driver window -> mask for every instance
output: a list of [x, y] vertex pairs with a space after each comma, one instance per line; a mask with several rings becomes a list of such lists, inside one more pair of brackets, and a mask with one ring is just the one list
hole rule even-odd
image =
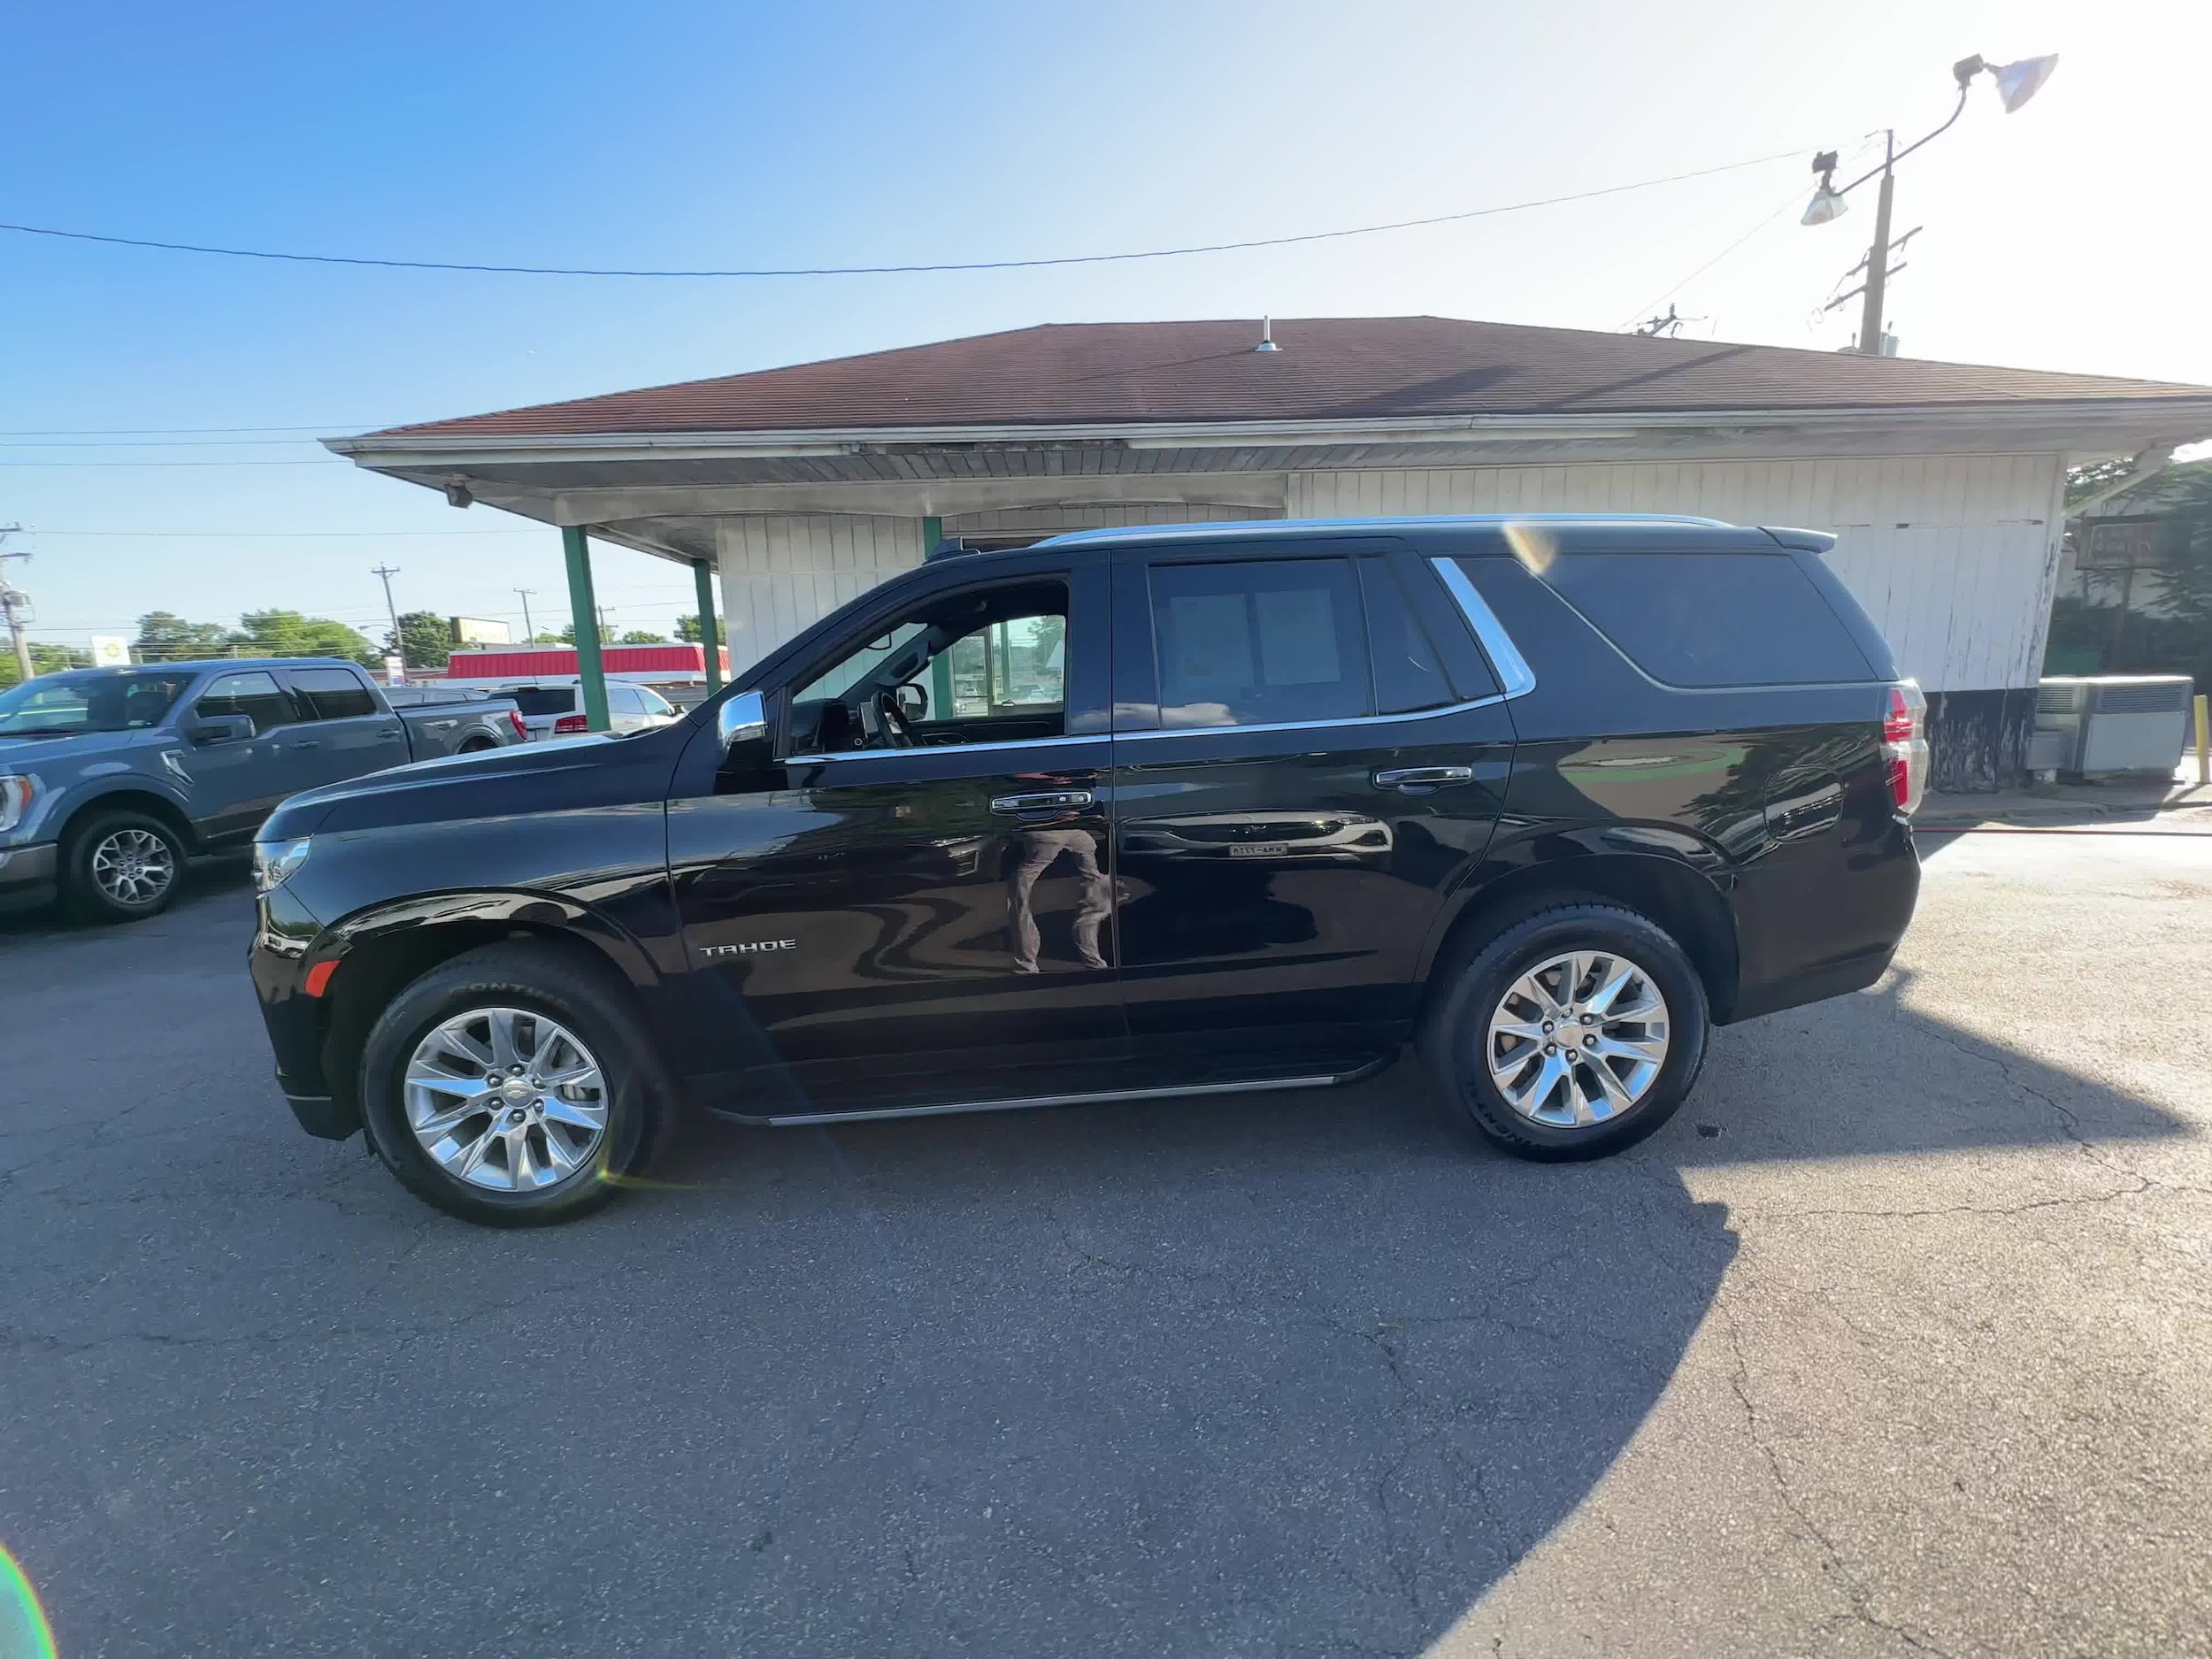
[[193, 706], [201, 718], [244, 714], [252, 720], [257, 735], [296, 720], [289, 697], [284, 693], [272, 675], [265, 672], [243, 672], [219, 676], [208, 686]]
[[858, 647], [849, 647], [803, 684], [790, 706], [790, 752], [799, 754], [1034, 740], [1064, 733], [1067, 607], [1064, 583], [1028, 581], [936, 599]]

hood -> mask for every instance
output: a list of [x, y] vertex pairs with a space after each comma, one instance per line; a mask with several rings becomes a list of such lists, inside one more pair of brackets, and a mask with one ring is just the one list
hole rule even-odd
[[681, 744], [651, 741], [680, 728], [669, 727], [632, 737], [595, 734], [423, 761], [303, 791], [282, 802], [257, 837], [272, 842], [310, 834], [568, 810], [579, 804], [664, 798], [667, 778]]
[[150, 743], [174, 741], [173, 734], [154, 728], [142, 728], [125, 731], [95, 732], [57, 737], [19, 737], [0, 733], [0, 771], [37, 771], [42, 764], [72, 763], [81, 759], [115, 755], [118, 751]]

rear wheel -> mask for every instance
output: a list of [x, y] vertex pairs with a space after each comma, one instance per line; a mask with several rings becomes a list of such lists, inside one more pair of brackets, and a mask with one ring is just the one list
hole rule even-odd
[[1671, 1117], [1693, 1086], [1704, 1057], [1709, 1018], [1701, 980], [1671, 936], [1640, 914], [1609, 905], [1579, 902], [1539, 912], [1480, 945], [1440, 987], [1420, 1033], [1423, 1053], [1436, 1079], [1482, 1133], [1520, 1156], [1551, 1161], [1602, 1156], [1643, 1140]]
[[652, 1069], [620, 993], [595, 972], [543, 947], [499, 945], [468, 952], [420, 977], [399, 994], [373, 1026], [364, 1050], [360, 1098], [376, 1151], [403, 1185], [432, 1204], [464, 1218], [494, 1226], [541, 1225], [574, 1218], [609, 1201], [620, 1177], [643, 1168], [656, 1148], [663, 1114]]
[[160, 912], [173, 901], [184, 868], [185, 852], [178, 834], [158, 818], [139, 812], [120, 810], [100, 814], [70, 831], [63, 850], [61, 884], [68, 908], [85, 920], [104, 922], [136, 921]]

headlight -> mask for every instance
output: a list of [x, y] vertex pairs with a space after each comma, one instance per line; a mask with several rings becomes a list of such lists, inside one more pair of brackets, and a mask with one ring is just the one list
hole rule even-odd
[[18, 826], [27, 814], [38, 788], [36, 778], [18, 774], [0, 774], [0, 833]]
[[257, 893], [265, 894], [283, 884], [304, 864], [311, 849], [311, 839], [303, 837], [283, 842], [255, 842], [253, 849], [253, 879]]

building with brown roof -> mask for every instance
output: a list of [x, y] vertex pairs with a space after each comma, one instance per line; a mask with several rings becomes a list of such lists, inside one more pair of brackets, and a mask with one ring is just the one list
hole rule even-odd
[[1832, 559], [1931, 695], [1939, 782], [1956, 787], [1998, 782], [2022, 764], [2060, 555], [2061, 498], [2068, 464], [2212, 437], [2212, 388], [2103, 377], [1415, 317], [1276, 320], [1265, 350], [1257, 320], [1055, 325], [393, 429], [329, 443], [364, 467], [706, 569], [719, 580], [733, 663], [747, 663], [946, 538], [1011, 544], [1074, 527], [1262, 518], [1533, 511], [1665, 511], [1831, 530], [1840, 538]]

